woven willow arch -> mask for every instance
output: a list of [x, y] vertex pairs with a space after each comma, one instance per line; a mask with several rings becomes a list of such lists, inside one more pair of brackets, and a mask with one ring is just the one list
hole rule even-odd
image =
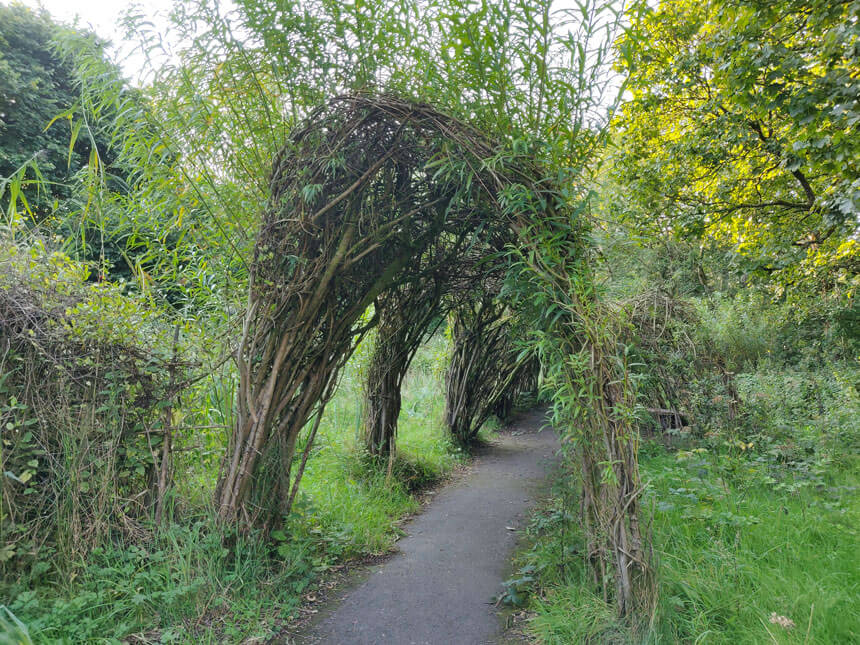
[[[516, 245], [514, 273], [524, 280], [514, 299], [548, 342], [543, 345], [564, 423], [575, 424], [582, 485], [583, 522], [588, 536], [588, 555], [598, 587], [614, 576], [621, 615], [649, 605], [652, 580], [638, 520], [639, 484], [634, 419], [635, 395], [618, 346], [618, 334], [598, 321], [609, 320], [594, 296], [580, 221], [570, 210], [564, 195], [528, 156], [492, 142], [471, 127], [432, 108], [392, 97], [338, 96], [310, 115], [273, 162], [270, 197], [256, 241], [246, 313], [236, 357], [239, 375], [235, 426], [222, 465], [214, 499], [221, 520], [270, 528], [291, 509], [325, 405], [335, 390], [338, 374], [366, 333], [382, 321], [383, 337], [409, 351], [432, 316], [439, 291], [461, 280], [479, 286], [482, 271], [473, 271], [475, 257], [495, 258], [504, 265], [503, 249]], [[487, 308], [455, 311], [460, 320], [482, 321], [483, 330], [496, 334], [492, 301]], [[480, 415], [471, 415], [460, 431], [467, 438], [479, 424]], [[308, 427], [301, 459], [295, 460], [300, 433]], [[463, 327], [464, 353], [476, 335]], [[417, 331], [398, 339], [397, 332], [414, 323]], [[505, 387], [517, 387], [517, 373]]]
[[337, 375], [364, 335], [383, 318], [409, 321], [416, 307], [411, 297], [392, 297], [417, 285], [425, 300], [438, 290], [423, 288], [441, 278], [448, 286], [462, 279], [467, 264], [475, 275], [475, 256], [495, 254], [516, 239], [517, 221], [501, 201], [513, 185], [541, 202], [522, 209], [523, 219], [551, 201], [534, 170], [502, 162], [499, 147], [471, 127], [431, 107], [390, 97], [338, 96], [311, 114], [305, 125], [292, 136], [273, 163], [271, 194], [256, 241], [247, 307], [237, 357], [240, 381], [236, 423], [215, 493], [220, 518], [269, 526], [272, 520], [291, 508], [307, 453], [295, 473], [291, 472], [300, 433], [312, 420], [306, 445], [309, 451], [324, 406], [334, 392]]
[[[471, 254], [442, 264], [424, 280], [397, 285], [381, 296], [375, 306], [381, 311], [366, 377], [364, 428], [365, 449], [373, 456], [389, 456], [389, 470], [392, 464], [401, 399], [401, 386], [409, 366], [421, 344], [447, 321], [449, 327], [463, 330], [481, 319], [469, 315], [476, 302], [495, 302], [501, 312], [504, 308], [499, 293], [507, 262], [476, 239]], [[449, 355], [448, 375], [469, 382], [483, 378], [490, 387], [481, 389], [482, 396], [451, 402], [463, 392], [456, 387], [446, 387], [446, 405], [464, 414], [445, 416], [445, 424], [453, 439], [463, 445], [469, 445], [476, 437], [477, 430], [471, 436], [461, 433], [460, 416], [483, 420], [505, 389], [507, 376], [526, 362], [526, 357], [514, 352], [495, 352], [500, 347], [486, 342], [480, 324], [470, 331], [468, 341], [454, 343], [454, 350]], [[500, 320], [496, 331], [509, 338], [512, 328], [507, 320]], [[496, 353], [491, 360], [497, 372], [476, 369], [487, 364], [487, 355]]]

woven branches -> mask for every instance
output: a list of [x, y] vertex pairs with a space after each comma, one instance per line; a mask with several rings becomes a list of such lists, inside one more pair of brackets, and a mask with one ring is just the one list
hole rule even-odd
[[[428, 106], [385, 96], [352, 95], [335, 98], [310, 115], [304, 127], [296, 131], [273, 162], [271, 194], [256, 241], [246, 312], [236, 356], [239, 375], [236, 421], [216, 489], [216, 502], [221, 520], [270, 528], [291, 509], [325, 405], [333, 394], [339, 372], [367, 332], [379, 325], [380, 339], [367, 388], [370, 450], [390, 450], [399, 403], [399, 386], [413, 353], [435, 318], [449, 308], [454, 314], [455, 353], [448, 376], [447, 421], [455, 435], [466, 444], [527, 366], [513, 346], [507, 319], [513, 313], [526, 317], [536, 354], [546, 360], [557, 418], [569, 426], [561, 431], [579, 447], [583, 487], [583, 512], [597, 584], [605, 589], [613, 571], [622, 615], [646, 604], [651, 578], [638, 521], [639, 484], [632, 408], [636, 400], [625, 364], [618, 361], [619, 339], [604, 326], [584, 253], [586, 228], [570, 203], [573, 193], [556, 185], [564, 173], [547, 177], [526, 146], [496, 144], [470, 127]], [[486, 285], [482, 273], [506, 274], [516, 292], [503, 304]], [[304, 453], [296, 456], [299, 434], [307, 427]], [[612, 464], [611, 479], [600, 478], [601, 466]]]
[[377, 336], [370, 362], [365, 387], [365, 443], [370, 455], [388, 455], [393, 453], [397, 422], [401, 405], [401, 386], [412, 359], [423, 341], [436, 329], [441, 321], [442, 295], [445, 284], [440, 275], [433, 275], [424, 283], [409, 282], [393, 288], [379, 298], [379, 323], [377, 327]]
[[237, 421], [215, 494], [220, 516], [225, 520], [241, 519], [265, 526], [290, 507], [299, 479], [290, 476], [298, 435], [311, 418], [318, 417], [333, 391], [337, 374], [367, 331], [377, 324], [384, 310], [391, 321], [397, 318], [386, 292], [401, 285], [422, 284], [443, 267], [466, 255], [478, 235], [483, 246], [499, 248], [510, 235], [510, 227], [499, 215], [498, 193], [511, 182], [484, 162], [495, 154], [493, 146], [473, 129], [426, 106], [387, 97], [345, 96], [334, 99], [311, 115], [305, 127], [294, 134], [274, 163], [271, 184], [272, 193], [256, 243], [247, 308], [237, 355], [240, 381]]
[[[444, 244], [436, 244], [418, 259], [428, 267], [425, 278], [395, 286], [378, 299], [379, 321], [365, 387], [365, 442], [368, 452], [373, 455], [389, 455], [393, 453], [401, 396], [401, 385], [412, 359], [422, 343], [443, 324], [451, 311], [468, 306], [473, 299], [480, 296], [480, 289], [491, 282], [497, 283], [506, 267], [494, 250], [481, 239], [473, 239], [468, 253], [453, 257]], [[444, 262], [437, 258], [444, 255]]]
[[0, 549], [6, 556], [0, 566], [6, 574], [28, 566], [43, 556], [44, 543], [59, 544], [68, 553], [80, 558], [112, 532], [139, 535], [148, 512], [162, 508], [170, 464], [170, 409], [184, 385], [191, 365], [164, 353], [166, 330], [135, 301], [113, 286], [86, 283], [84, 267], [59, 254], [37, 250], [25, 254], [4, 243], [0, 247], [0, 425], [3, 443], [0, 447]]
[[462, 304], [451, 316], [453, 345], [448, 371], [446, 375], [446, 397], [445, 422], [454, 439], [463, 445], [468, 445], [476, 439], [478, 431], [492, 414], [497, 403], [505, 394], [527, 363], [513, 343], [510, 313], [506, 305], [491, 294], [485, 294], [474, 302]]

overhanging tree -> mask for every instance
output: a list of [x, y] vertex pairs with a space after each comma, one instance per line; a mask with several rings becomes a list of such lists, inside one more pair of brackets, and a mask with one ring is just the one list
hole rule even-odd
[[[90, 33], [74, 32], [54, 22], [46, 12], [32, 10], [20, 4], [0, 5], [0, 205], [5, 210], [9, 207], [10, 191], [9, 178], [24, 167], [30, 166], [29, 179], [36, 180], [35, 167], [44, 180], [25, 187], [22, 194], [34, 219], [40, 221], [73, 193], [69, 185], [72, 176], [87, 165], [92, 149], [88, 137], [72, 138], [71, 145], [68, 119], [52, 125], [58, 116], [68, 112], [78, 103], [79, 95], [75, 65], [60, 54], [54, 42], [62, 32], [71, 32], [71, 37], [89, 41], [103, 53], [104, 43]], [[104, 148], [107, 140], [93, 123], [93, 135]]]
[[682, 0], [662, 3], [655, 9], [645, 8], [618, 44], [633, 96], [615, 125], [619, 151], [614, 158], [617, 179], [632, 196], [625, 213], [639, 228], [660, 234], [669, 233], [733, 250], [743, 270], [773, 281], [781, 294], [788, 285], [834, 288], [850, 291], [858, 249], [855, 235], [860, 217], [860, 138], [855, 134], [860, 124], [860, 25], [856, 0], [705, 1]]

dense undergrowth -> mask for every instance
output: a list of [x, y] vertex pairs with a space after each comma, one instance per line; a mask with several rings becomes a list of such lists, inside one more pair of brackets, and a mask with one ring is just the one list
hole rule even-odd
[[[328, 407], [307, 470], [302, 494], [287, 524], [275, 532], [270, 543], [254, 535], [226, 534], [216, 523], [208, 504], [214, 473], [205, 468], [217, 468], [217, 461], [181, 463], [174, 506], [176, 521], [142, 541], [111, 540], [76, 562], [53, 563], [46, 559], [16, 581], [5, 581], [0, 593], [36, 643], [119, 642], [229, 642], [269, 637], [283, 626], [319, 576], [336, 563], [387, 551], [400, 534], [397, 520], [419, 508], [417, 493], [446, 476], [465, 455], [452, 444], [441, 423], [444, 403], [441, 369], [446, 355], [446, 339], [440, 335], [420, 350], [406, 379], [397, 455], [390, 475], [366, 456], [360, 440], [362, 352], [351, 363], [336, 396]], [[217, 445], [219, 438], [215, 432], [208, 440]]]
[[696, 414], [691, 426], [655, 430], [640, 450], [645, 507], [658, 569], [658, 606], [650, 621], [633, 629], [618, 621], [611, 605], [591, 591], [588, 570], [583, 567], [584, 538], [579, 526], [573, 474], [564, 472], [527, 529], [528, 547], [518, 555], [518, 572], [505, 585], [504, 600], [531, 610], [527, 631], [542, 643], [762, 643], [850, 643], [860, 629], [856, 599], [860, 581], [856, 552], [860, 519], [860, 400], [856, 360], [845, 356], [822, 333], [803, 343], [804, 325], [779, 325], [780, 307], [744, 309], [741, 301], [718, 296], [694, 301], [702, 317], [686, 331], [710, 338], [732, 365], [737, 400], [729, 407], [723, 379], [705, 371], [686, 381], [687, 400]]

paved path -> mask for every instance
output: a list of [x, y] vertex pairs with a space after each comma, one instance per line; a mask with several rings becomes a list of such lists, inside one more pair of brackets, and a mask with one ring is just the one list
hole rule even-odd
[[554, 462], [557, 443], [552, 429], [539, 430], [544, 422], [544, 411], [534, 411], [519, 418], [478, 455], [469, 473], [439, 491], [425, 510], [405, 527], [407, 535], [397, 543], [399, 552], [383, 563], [369, 568], [364, 580], [348, 590], [299, 642], [305, 644], [354, 645], [476, 645], [495, 642], [502, 628], [490, 599], [501, 591], [501, 583], [507, 576], [510, 557], [516, 545], [516, 533], [508, 527], [519, 528]]

